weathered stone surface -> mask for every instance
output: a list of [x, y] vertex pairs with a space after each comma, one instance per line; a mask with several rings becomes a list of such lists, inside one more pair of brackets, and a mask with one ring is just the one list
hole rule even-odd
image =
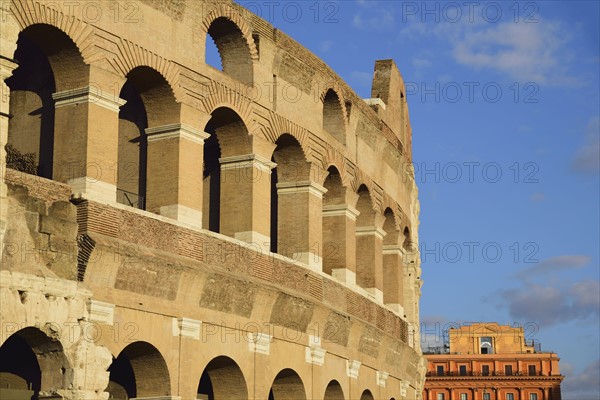
[[312, 318], [314, 307], [312, 304], [302, 299], [282, 293], [280, 293], [271, 311], [270, 323], [279, 325], [305, 333]]
[[211, 275], [205, 283], [200, 303], [201, 307], [208, 308], [245, 317], [250, 317], [253, 308], [255, 295], [258, 289], [252, 283], [229, 278], [222, 275]]

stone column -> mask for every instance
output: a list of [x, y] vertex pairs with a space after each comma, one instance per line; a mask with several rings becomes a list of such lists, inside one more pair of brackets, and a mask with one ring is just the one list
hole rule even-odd
[[420, 291], [421, 282], [417, 278], [420, 274], [420, 269], [418, 265], [419, 261], [419, 254], [418, 250], [413, 250], [404, 248], [403, 267], [402, 265], [403, 275], [403, 285], [404, 313], [409, 323], [418, 324], [418, 298]]
[[224, 157], [219, 159], [221, 169], [220, 220], [220, 233], [227, 235], [259, 247], [263, 253], [268, 253], [270, 245], [271, 176], [271, 171], [277, 164], [257, 154], [247, 154], [243, 155]]
[[322, 198], [327, 189], [313, 181], [308, 180], [293, 182], [277, 182], [278, 208], [278, 253], [306, 264], [312, 269], [322, 272], [322, 258], [321, 254], [322, 234]]
[[54, 156], [53, 167], [53, 179], [71, 184], [75, 197], [80, 197], [103, 203], [116, 203], [116, 173], [118, 157], [118, 121], [119, 109], [125, 102], [113, 93], [91, 86], [87, 86], [74, 89], [56, 92], [52, 96], [55, 102]]
[[147, 210], [201, 229], [202, 221], [202, 196], [203, 182], [202, 178], [204, 141], [209, 135], [190, 126], [180, 123], [176, 123], [146, 129], [148, 143], [146, 205]]
[[386, 278], [383, 284], [384, 299], [384, 303], [394, 310], [401, 316], [405, 316], [404, 305], [404, 265], [403, 261], [404, 255], [404, 249], [399, 245], [383, 245], [383, 274]]
[[[9, 106], [10, 104], [10, 90], [4, 81], [13, 74], [12, 73], [18, 66], [14, 61], [6, 58], [0, 53], [0, 145], [0, 258], [2, 260], [4, 244], [4, 235], [6, 230], [8, 214], [8, 208], [7, 187], [5, 182], [6, 166], [6, 155], [5, 146], [8, 140], [8, 126], [10, 114]], [[1, 6], [4, 7], [4, 2]], [[5, 10], [0, 10], [2, 13]]]
[[375, 226], [360, 226], [356, 228], [356, 241], [357, 285], [365, 289], [374, 296], [377, 301], [383, 302], [383, 239], [386, 232], [382, 229], [384, 216], [378, 213], [374, 218]]
[[356, 226], [356, 219], [359, 213], [356, 209], [348, 204], [343, 204], [339, 205], [334, 205], [324, 206], [322, 215], [323, 219], [323, 271], [331, 275], [338, 280], [346, 283], [350, 285], [356, 285], [356, 238], [355, 234]]

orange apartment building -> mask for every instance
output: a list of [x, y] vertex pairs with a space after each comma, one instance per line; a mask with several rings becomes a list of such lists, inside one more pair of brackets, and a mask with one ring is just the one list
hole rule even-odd
[[494, 323], [476, 323], [448, 329], [449, 347], [423, 349], [428, 363], [428, 367], [422, 400], [561, 400], [560, 384], [564, 377], [559, 371], [559, 358], [555, 352], [542, 352], [539, 342], [532, 340], [526, 340], [524, 328]]

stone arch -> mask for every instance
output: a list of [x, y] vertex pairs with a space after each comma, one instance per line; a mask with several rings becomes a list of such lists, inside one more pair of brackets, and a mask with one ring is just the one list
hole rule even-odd
[[402, 232], [403, 232], [403, 248], [407, 251], [415, 251], [414, 244], [411, 237], [410, 228], [407, 226], [405, 226]]
[[278, 373], [273, 382], [269, 395], [269, 400], [305, 400], [307, 399], [304, 385], [299, 375], [293, 369], [284, 369]]
[[377, 213], [375, 206], [375, 202], [373, 197], [371, 188], [365, 183], [359, 185], [356, 191], [358, 195], [358, 199], [356, 207], [360, 214], [357, 219], [357, 226], [371, 226], [375, 224], [375, 220]]
[[384, 211], [384, 222], [383, 229], [386, 234], [384, 238], [384, 245], [394, 246], [398, 245], [401, 238], [400, 229], [397, 219], [396, 214], [391, 208], [387, 207]]
[[73, 41], [87, 65], [94, 56], [94, 40], [92, 40], [94, 33], [94, 28], [71, 15], [66, 15], [60, 10], [53, 8], [52, 5], [57, 3], [47, 3], [40, 2], [35, 4], [35, 6], [28, 2], [20, 1], [10, 3], [10, 12], [22, 30], [36, 24], [43, 24], [55, 27], [63, 32]]
[[[231, 196], [235, 196], [235, 180], [240, 177], [233, 176], [227, 181], [222, 174], [222, 162], [228, 158], [251, 153], [251, 139], [246, 125], [238, 113], [229, 107], [219, 107], [212, 111], [211, 116], [204, 129], [210, 136], [205, 142], [204, 147], [203, 196], [203, 219], [202, 226], [214, 232], [218, 232], [232, 236], [235, 232], [236, 210], [236, 201], [232, 201]], [[248, 201], [240, 197], [238, 201]], [[234, 167], [232, 174], [238, 171]], [[227, 175], [232, 172], [224, 171]]]
[[201, 100], [203, 108], [207, 115], [211, 114], [215, 110], [222, 107], [229, 108], [236, 112], [246, 125], [251, 133], [257, 132], [258, 130], [255, 125], [252, 117], [253, 113], [253, 102], [249, 97], [218, 82], [210, 80], [206, 86], [206, 94]]
[[367, 389], [363, 391], [361, 395], [360, 400], [374, 400], [374, 397], [370, 390]]
[[299, 145], [303, 153], [306, 160], [308, 160], [311, 149], [309, 143], [309, 134], [307, 130], [271, 110], [270, 113], [268, 123], [262, 130], [264, 137], [269, 141], [276, 144], [282, 136], [291, 136]]
[[118, 357], [113, 362], [109, 368], [110, 378], [109, 384], [106, 390], [110, 395], [109, 397], [117, 398], [154, 397], [169, 396], [171, 392], [170, 376], [166, 362], [158, 349], [149, 343], [140, 341], [130, 344], [122, 350]]
[[383, 276], [385, 276], [383, 283], [383, 299], [384, 303], [401, 315], [404, 315], [403, 311], [404, 299], [404, 273], [403, 264], [404, 253], [401, 247], [403, 240], [402, 232], [394, 211], [389, 207], [384, 210], [384, 220], [383, 229], [385, 233], [383, 241]]
[[310, 164], [307, 160], [305, 151], [298, 139], [291, 134], [287, 133], [282, 133], [275, 142], [276, 147], [273, 153], [273, 159], [277, 164], [278, 182], [292, 182], [306, 180], [310, 180]]
[[204, 395], [213, 400], [248, 400], [248, 391], [245, 379], [241, 370], [235, 361], [228, 357], [224, 356], [220, 356], [211, 360], [205, 368], [201, 377], [198, 388], [198, 395]]
[[251, 36], [249, 42], [237, 23], [232, 20], [230, 16], [221, 16], [213, 15], [212, 21], [205, 20], [204, 22], [206, 29], [206, 42], [212, 39], [219, 53], [221, 62], [221, 69], [224, 73], [241, 82], [247, 85], [253, 85], [253, 55], [250, 46], [255, 44]]
[[[60, 341], [50, 338], [42, 331], [33, 327], [27, 327], [13, 334], [0, 346], [0, 395], [5, 396], [15, 395], [30, 396], [36, 399], [40, 394], [49, 393], [55, 393], [65, 388], [66, 377], [72, 374], [71, 367], [64, 352]], [[16, 390], [4, 393], [5, 384]]]
[[326, 388], [324, 396], [324, 400], [344, 400], [345, 398], [344, 393], [341, 386], [339, 382], [335, 380], [331, 380], [333, 381], [330, 381]]
[[341, 178], [344, 186], [349, 188], [353, 188], [352, 181], [354, 174], [353, 167], [344, 156], [343, 154], [333, 148], [332, 146], [326, 145], [325, 151], [323, 155], [323, 169], [326, 170], [332, 166], [336, 168], [340, 173]]
[[323, 196], [323, 264], [323, 272], [332, 275], [336, 272], [344, 268], [350, 268], [347, 264], [347, 252], [350, 250], [347, 242], [349, 225], [347, 217], [352, 214], [348, 206], [347, 193], [347, 188], [343, 186], [343, 181], [340, 172], [336, 167], [332, 165], [327, 170], [328, 174], [324, 182], [324, 188], [327, 190]]
[[[58, 171], [54, 171], [57, 152], [64, 153], [68, 145], [66, 142], [68, 135], [55, 136], [55, 121], [56, 105], [53, 97], [56, 92], [75, 89], [88, 85], [88, 68], [78, 47], [68, 34], [55, 26], [43, 23], [34, 23], [25, 27], [18, 36], [14, 58], [20, 64], [6, 81], [10, 89], [10, 109], [13, 116], [9, 121], [7, 148], [9, 167], [48, 178], [60, 179]], [[66, 128], [59, 125], [59, 133]]]
[[245, 18], [238, 12], [226, 4], [222, 4], [217, 6], [204, 18], [203, 23], [204, 31], [208, 32], [214, 21], [220, 18], [224, 18], [232, 22], [240, 32], [245, 42], [251, 59], [256, 61], [259, 58], [257, 46], [252, 36], [252, 31], [250, 27], [246, 22]]
[[356, 220], [356, 284], [368, 291], [378, 300], [383, 300], [383, 240], [385, 233], [382, 228], [384, 222], [383, 215], [375, 208], [372, 193], [366, 185], [362, 184], [357, 190], [358, 198], [356, 208], [358, 212], [358, 216]]
[[322, 98], [323, 106], [323, 113], [322, 117], [323, 123], [323, 129], [329, 133], [342, 144], [346, 145], [346, 128], [345, 105], [336, 91], [332, 89], [328, 89]]
[[177, 102], [182, 102], [185, 97], [184, 92], [179, 84], [179, 80], [181, 72], [178, 65], [130, 41], [121, 38], [117, 44], [116, 58], [108, 60], [112, 67], [123, 76], [127, 76], [132, 71], [139, 67], [146, 67], [157, 71], [164, 79], [168, 84]]
[[10, 90], [10, 110], [13, 116], [8, 121], [7, 159], [8, 167], [25, 172], [52, 179], [53, 171], [53, 160], [55, 113], [55, 108], [52, 94], [56, 92], [56, 88], [53, 71], [48, 58], [34, 40], [28, 37], [26, 32], [22, 32], [19, 36], [14, 57], [19, 63], [12, 76], [5, 80]]
[[148, 207], [147, 194], [154, 195], [147, 187], [147, 177], [150, 172], [148, 166], [148, 134], [164, 134], [164, 127], [177, 123], [179, 119], [179, 104], [170, 85], [166, 79], [159, 71], [147, 66], [137, 66], [127, 73], [125, 82], [118, 96], [127, 102], [119, 110], [119, 123], [117, 169], [117, 202], [137, 208], [151, 210], [153, 206]]
[[284, 248], [289, 243], [294, 243], [294, 228], [288, 225], [289, 220], [285, 215], [285, 208], [280, 206], [281, 201], [279, 197], [279, 187], [283, 184], [290, 182], [301, 181], [309, 179], [310, 173], [310, 169], [309, 165], [306, 161], [305, 154], [300, 144], [296, 138], [290, 134], [284, 133], [275, 142], [276, 146], [272, 158], [276, 165], [271, 174], [271, 225], [270, 232], [272, 252], [282, 252], [281, 254], [290, 256], [293, 254], [287, 254]]

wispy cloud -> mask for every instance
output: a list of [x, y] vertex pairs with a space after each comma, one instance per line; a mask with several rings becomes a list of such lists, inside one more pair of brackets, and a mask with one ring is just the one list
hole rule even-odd
[[537, 193], [533, 193], [530, 197], [530, 200], [537, 203], [545, 200], [545, 196], [544, 193], [539, 192], [535, 192]]
[[571, 165], [572, 170], [585, 174], [596, 175], [600, 173], [600, 117], [593, 117], [589, 122], [586, 128], [585, 141], [584, 145], [579, 149]]
[[412, 60], [412, 65], [416, 68], [423, 68], [430, 67], [432, 64], [430, 60], [423, 58], [416, 58]]
[[370, 91], [373, 77], [373, 73], [366, 72], [362, 71], [352, 71], [350, 74], [350, 78], [352, 82], [358, 86], [358, 88], [365, 88], [369, 89], [369, 95]]
[[319, 47], [320, 51], [326, 53], [330, 51], [330, 50], [333, 46], [333, 41], [329, 40], [325, 40], [320, 42]]
[[550, 258], [538, 263], [533, 266], [520, 271], [516, 276], [522, 279], [541, 277], [547, 276], [550, 273], [566, 270], [578, 269], [588, 264], [591, 259], [589, 256], [581, 255], [564, 255]]
[[413, 39], [420, 36], [435, 36], [449, 45], [452, 58], [459, 64], [478, 70], [491, 70], [522, 82], [533, 82], [550, 85], [569, 85], [580, 84], [577, 78], [570, 75], [566, 66], [569, 56], [568, 45], [570, 38], [569, 32], [559, 22], [540, 18], [539, 23], [517, 24], [508, 21], [491, 24], [480, 21], [470, 22], [465, 18], [457, 23], [441, 23], [430, 25], [419, 22], [408, 23], [400, 32], [400, 39]]
[[600, 359], [591, 363], [583, 368], [581, 373], [576, 374], [572, 365], [561, 362], [561, 372], [566, 376], [562, 387], [563, 394], [562, 398], [566, 400], [587, 400], [600, 398]]
[[[380, 6], [376, 7], [363, 8], [362, 13], [357, 13], [353, 16], [352, 25], [356, 28], [365, 31], [378, 31], [376, 32], [388, 31], [394, 28], [395, 24], [395, 15], [393, 10], [384, 8]], [[372, 5], [373, 1], [368, 3]]]
[[600, 281], [587, 281], [573, 284], [565, 288], [545, 286], [534, 283], [528, 283], [519, 288], [503, 290], [499, 291], [500, 296], [512, 317], [518, 320], [532, 322], [542, 326], [551, 326], [577, 320], [598, 319], [600, 307]]
[[536, 24], [525, 24], [503, 23], [487, 26], [481, 29], [466, 29], [462, 38], [453, 48], [453, 57], [458, 63], [472, 67], [476, 69], [485, 68], [508, 74], [515, 79], [523, 81], [533, 81], [541, 84], [554, 83], [572, 82], [573, 78], [566, 77], [561, 61], [561, 52], [568, 40], [568, 36], [561, 27], [560, 23], [551, 21], [542, 21]]

